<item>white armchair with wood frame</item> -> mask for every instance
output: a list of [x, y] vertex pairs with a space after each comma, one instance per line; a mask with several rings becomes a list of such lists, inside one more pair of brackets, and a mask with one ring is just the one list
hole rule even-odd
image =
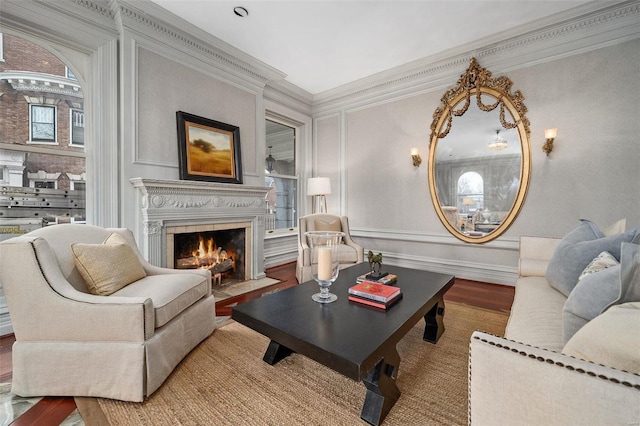
[[337, 231], [345, 233], [342, 243], [339, 247], [339, 264], [340, 269], [360, 263], [364, 262], [364, 251], [363, 247], [354, 242], [351, 237], [348, 220], [347, 216], [338, 216], [322, 213], [309, 215], [299, 218], [298, 235], [298, 255], [296, 271], [296, 277], [299, 283], [305, 282], [312, 279], [311, 264], [311, 254], [305, 232], [310, 231]]

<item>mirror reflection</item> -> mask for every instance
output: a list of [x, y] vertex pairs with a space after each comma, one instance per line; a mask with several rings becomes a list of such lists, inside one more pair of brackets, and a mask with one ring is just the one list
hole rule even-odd
[[489, 71], [479, 66], [474, 57], [466, 73], [461, 76], [456, 87], [448, 90], [441, 99], [442, 105], [434, 111], [429, 156], [429, 185], [432, 200], [437, 213], [444, 226], [456, 237], [466, 242], [483, 243], [495, 239], [511, 225], [523, 204], [528, 186], [530, 167], [529, 124], [521, 92], [510, 93], [512, 82], [506, 77], [492, 78]]
[[[435, 153], [435, 174], [438, 197], [441, 206], [452, 226], [472, 237], [480, 237], [496, 229], [506, 218], [514, 203], [519, 188], [522, 158], [520, 138], [516, 129], [503, 129], [499, 119], [499, 112], [495, 110], [488, 112], [481, 111], [473, 102], [463, 116], [453, 118], [450, 133], [439, 141]], [[484, 99], [490, 96], [485, 94], [482, 99], [486, 103], [494, 103], [496, 98]]]

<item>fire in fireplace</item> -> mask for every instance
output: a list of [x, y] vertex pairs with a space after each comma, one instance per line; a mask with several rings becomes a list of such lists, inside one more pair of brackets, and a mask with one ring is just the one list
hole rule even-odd
[[214, 284], [223, 285], [245, 280], [245, 228], [174, 234], [174, 268], [179, 269], [210, 269]]

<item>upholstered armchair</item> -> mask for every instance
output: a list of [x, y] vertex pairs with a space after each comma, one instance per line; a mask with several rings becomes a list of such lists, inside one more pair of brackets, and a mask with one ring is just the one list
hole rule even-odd
[[339, 264], [340, 269], [363, 262], [364, 258], [364, 252], [363, 247], [355, 243], [350, 236], [349, 224], [347, 216], [338, 216], [320, 213], [304, 216], [299, 219], [298, 234], [298, 255], [296, 271], [296, 277], [299, 283], [305, 282], [312, 279], [311, 266], [311, 256], [305, 232], [310, 231], [339, 231], [344, 233], [343, 242], [339, 248]]
[[107, 229], [89, 225], [68, 224], [46, 227], [0, 243], [0, 281], [3, 287], [16, 340], [12, 348], [13, 364], [12, 392], [24, 397], [49, 395], [102, 397], [130, 401], [142, 401], [157, 390], [184, 356], [214, 331], [215, 325], [215, 305], [211, 290], [211, 276], [209, 271], [164, 269], [149, 264], [138, 251], [132, 232], [126, 229]]

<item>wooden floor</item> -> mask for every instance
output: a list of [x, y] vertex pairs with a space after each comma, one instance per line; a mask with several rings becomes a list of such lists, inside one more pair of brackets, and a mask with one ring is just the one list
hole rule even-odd
[[[461, 303], [481, 308], [500, 311], [508, 313], [512, 304], [514, 295], [514, 287], [501, 285], [483, 283], [469, 280], [456, 279], [455, 284], [445, 295], [445, 301]], [[11, 424], [14, 426], [36, 425], [41, 426], [57, 426], [76, 408], [73, 398], [46, 397]], [[260, 296], [263, 292], [290, 287], [298, 284], [295, 275], [295, 262], [266, 270], [267, 276], [279, 280], [279, 283], [269, 287], [225, 300], [216, 304], [216, 315], [221, 316], [229, 316], [232, 305], [242, 303]], [[12, 377], [11, 346], [15, 340], [12, 335], [0, 337], [0, 383], [10, 382]]]

